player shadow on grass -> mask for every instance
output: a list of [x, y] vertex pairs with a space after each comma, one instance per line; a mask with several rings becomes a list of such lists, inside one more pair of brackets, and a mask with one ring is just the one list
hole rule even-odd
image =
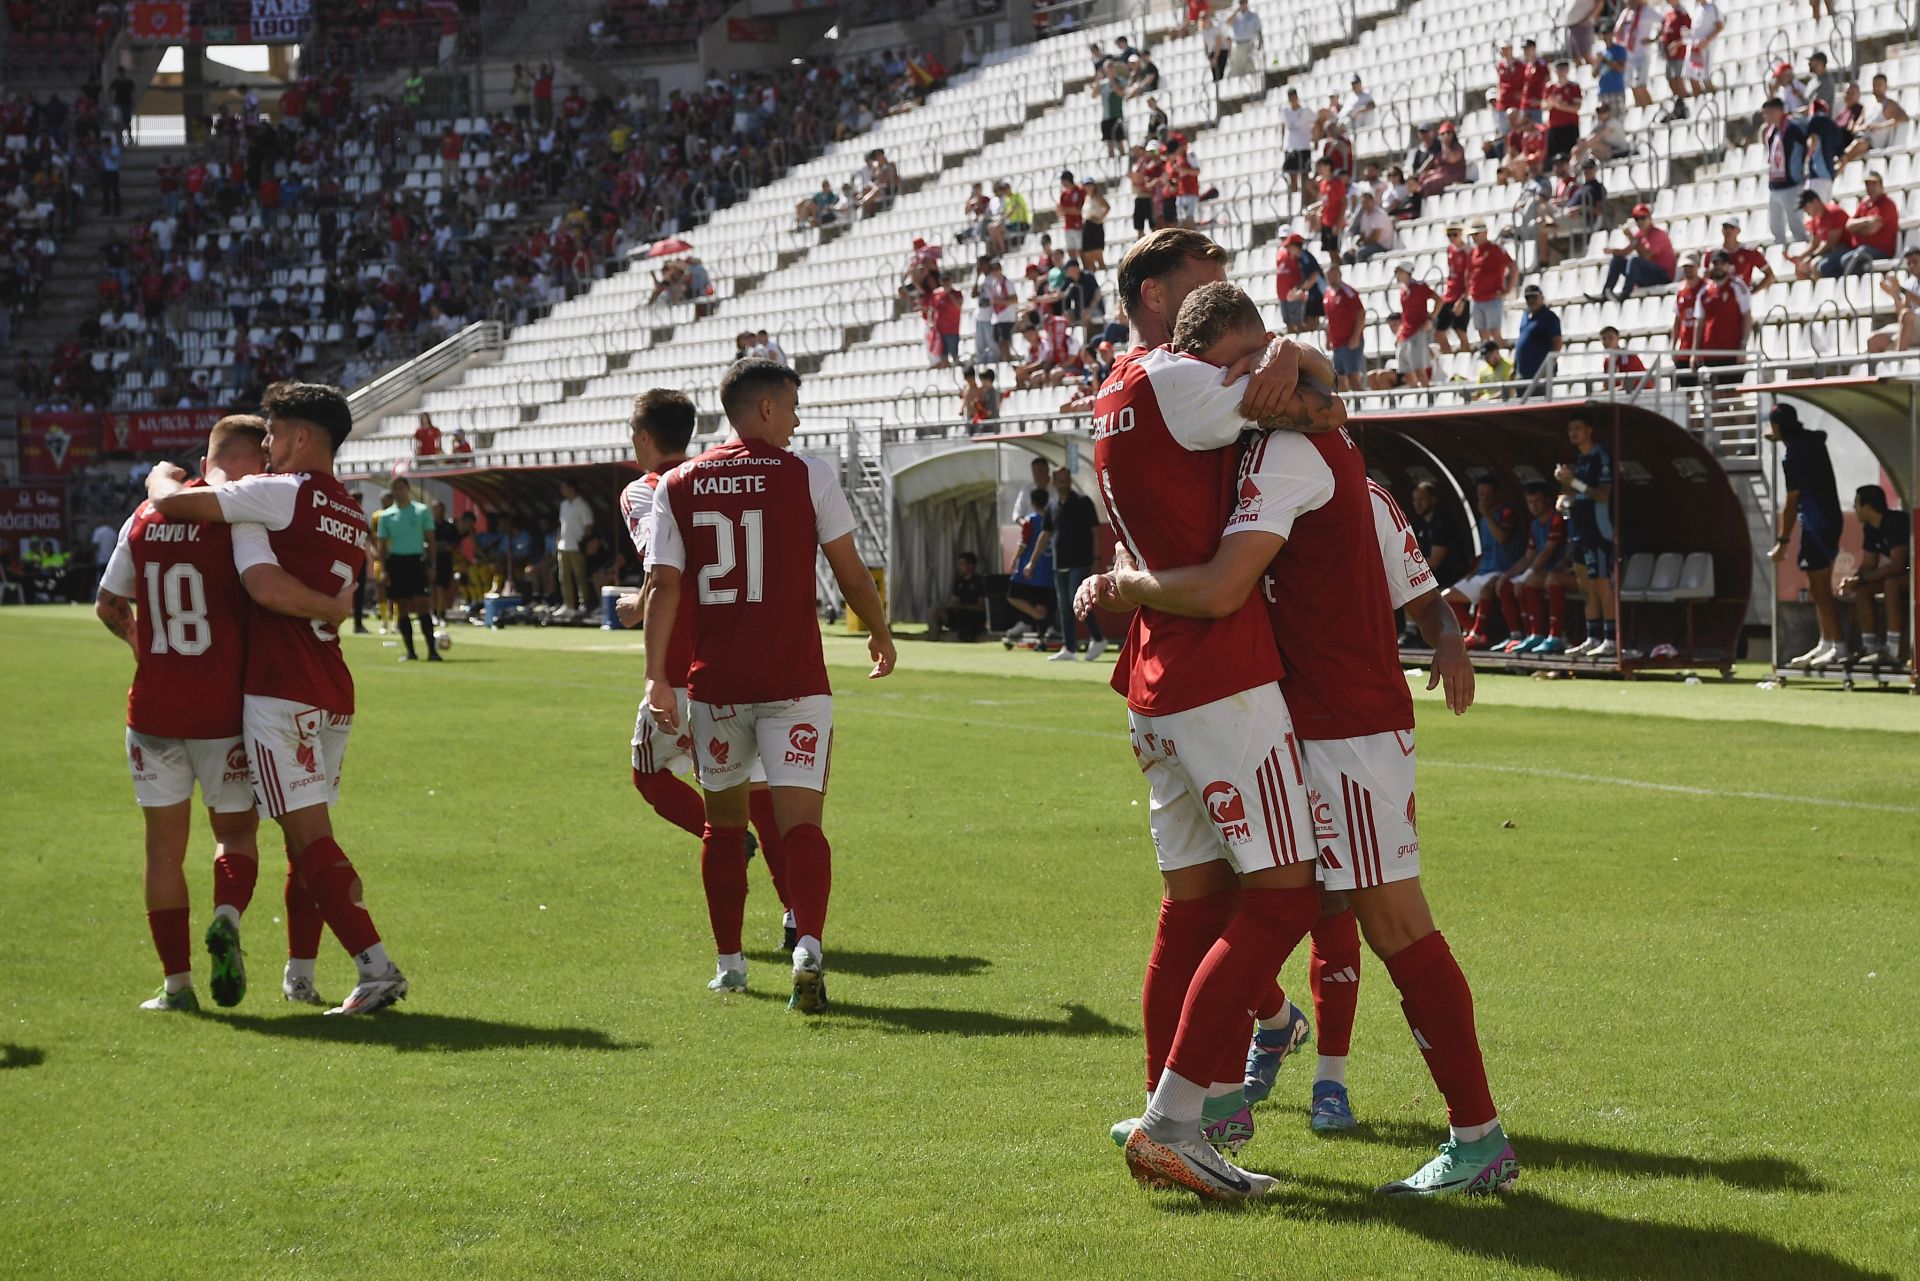
[[9, 1043], [0, 1044], [0, 1070], [33, 1067], [44, 1063], [47, 1056], [45, 1051], [38, 1048]]
[[[1749, 1190], [1822, 1193], [1828, 1186], [1798, 1162], [1770, 1155], [1750, 1155], [1725, 1158], [1704, 1157], [1620, 1147], [1523, 1133], [1518, 1144], [1527, 1169], [1593, 1170], [1639, 1178], [1708, 1178]], [[1397, 1120], [1363, 1122], [1350, 1135], [1351, 1139], [1418, 1150], [1430, 1145], [1435, 1131], [1432, 1126]]]
[[[1293, 1220], [1372, 1228], [1385, 1224], [1488, 1264], [1539, 1268], [1580, 1281], [1689, 1281], [1704, 1275], [1739, 1277], [1747, 1280], [1898, 1281], [1894, 1274], [1864, 1268], [1822, 1251], [1786, 1244], [1733, 1228], [1704, 1228], [1643, 1218], [1623, 1218], [1576, 1206], [1521, 1188], [1496, 1197], [1435, 1200], [1382, 1197], [1366, 1184], [1272, 1171], [1282, 1184], [1266, 1197], [1244, 1207], [1249, 1215], [1277, 1213]], [[1216, 1208], [1193, 1198], [1156, 1194], [1170, 1212], [1197, 1213]]]
[[[922, 975], [953, 978], [974, 976], [991, 967], [991, 961], [983, 957], [960, 955], [918, 955], [836, 949], [831, 954], [832, 973], [874, 978]], [[776, 968], [783, 968], [792, 962], [790, 953], [769, 951], [748, 954], [750, 960]]]
[[645, 1042], [621, 1041], [598, 1029], [579, 1027], [546, 1027], [452, 1015], [399, 1010], [375, 1016], [336, 1018], [318, 1016], [268, 1017], [240, 1014], [215, 1014], [210, 1017], [238, 1031], [316, 1041], [384, 1045], [398, 1052], [431, 1052], [450, 1053], [525, 1048], [547, 1048], [597, 1050], [643, 1050], [649, 1048]]
[[[884, 1006], [842, 1002], [835, 998], [822, 1018], [858, 1019], [878, 1024], [884, 1031], [941, 1034], [966, 1038], [977, 1037], [1046, 1035], [1072, 1038], [1135, 1037], [1138, 1031], [1116, 1023], [1077, 1003], [1063, 1003], [1064, 1020], [1004, 1015], [989, 1012], [922, 1006]], [[747, 994], [759, 999], [785, 999], [778, 993], [751, 991]]]

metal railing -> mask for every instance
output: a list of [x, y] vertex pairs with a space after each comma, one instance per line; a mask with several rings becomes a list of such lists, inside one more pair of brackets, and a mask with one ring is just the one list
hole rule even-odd
[[425, 383], [483, 352], [502, 349], [505, 342], [505, 328], [499, 321], [489, 320], [471, 324], [446, 340], [390, 370], [349, 394], [348, 400], [355, 424], [371, 418], [385, 406], [421, 388]]

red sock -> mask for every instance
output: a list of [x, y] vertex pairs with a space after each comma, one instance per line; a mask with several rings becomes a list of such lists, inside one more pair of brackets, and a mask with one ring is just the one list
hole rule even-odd
[[148, 922], [155, 947], [163, 968], [163, 975], [191, 973], [190, 908], [147, 911]]
[[786, 847], [775, 820], [770, 792], [756, 790], [749, 793], [749, 800], [751, 820], [759, 842], [760, 853], [774, 889], [783, 907], [792, 907], [786, 884]]
[[284, 899], [287, 915], [288, 953], [290, 959], [313, 960], [317, 958], [321, 936], [325, 922], [319, 907], [290, 863], [288, 870], [284, 893]]
[[635, 768], [632, 775], [635, 788], [661, 817], [695, 836], [703, 836], [705, 829], [705, 812], [702, 797], [696, 789], [667, 770], [644, 773]]
[[1528, 634], [1533, 635], [1545, 635], [1546, 616], [1544, 588], [1529, 585], [1524, 590], [1524, 603]]
[[301, 878], [327, 924], [347, 952], [357, 955], [380, 942], [380, 936], [362, 902], [354, 897], [358, 884], [357, 873], [340, 846], [330, 836], [310, 843], [301, 853], [295, 864]]
[[748, 891], [744, 846], [746, 831], [745, 827], [716, 827], [709, 825], [703, 831], [701, 873], [717, 953], [723, 956], [740, 953], [743, 916]]
[[1229, 921], [1238, 890], [1227, 890], [1197, 900], [1162, 900], [1156, 935], [1143, 982], [1142, 1005], [1146, 1045], [1148, 1093], [1156, 1087], [1180, 1021], [1181, 1010], [1196, 970]]
[[1225, 1058], [1229, 1045], [1243, 1050], [1249, 1014], [1273, 984], [1282, 965], [1319, 916], [1319, 892], [1314, 886], [1292, 889], [1241, 890], [1237, 910], [1196, 971], [1185, 1000], [1166, 1068], [1191, 1082], [1208, 1082]]
[[249, 905], [255, 889], [258, 871], [258, 859], [223, 854], [216, 857], [214, 865], [214, 907], [231, 906], [243, 915]]
[[1471, 618], [1471, 624], [1468, 630], [1474, 635], [1483, 637], [1487, 635], [1490, 611], [1490, 607], [1487, 599], [1483, 598], [1474, 606]]
[[1288, 1000], [1283, 989], [1277, 981], [1254, 1011], [1256, 1018], [1262, 1020], [1277, 1018], [1287, 1008]]
[[831, 848], [821, 829], [817, 825], [803, 824], [789, 829], [784, 836], [784, 851], [787, 867], [785, 877], [798, 936], [822, 940], [831, 887]]
[[1498, 586], [1497, 593], [1503, 618], [1508, 631], [1515, 637], [1523, 636], [1524, 621], [1517, 593], [1511, 579], [1503, 579]]
[[1386, 968], [1402, 995], [1402, 1009], [1428, 1065], [1432, 1078], [1447, 1103], [1450, 1124], [1462, 1127], [1484, 1124], [1496, 1118], [1475, 1029], [1472, 996], [1467, 982], [1442, 935], [1436, 931], [1385, 960]]
[[1550, 608], [1549, 635], [1558, 636], [1563, 635], [1567, 591], [1564, 585], [1557, 583], [1550, 583], [1547, 589]]
[[1468, 632], [1472, 630], [1471, 614], [1468, 606], [1460, 601], [1449, 599], [1447, 602], [1452, 609], [1463, 633]]
[[1354, 912], [1350, 909], [1318, 919], [1311, 931], [1310, 980], [1321, 1055], [1341, 1058], [1348, 1054], [1357, 1005], [1361, 959], [1360, 939]]

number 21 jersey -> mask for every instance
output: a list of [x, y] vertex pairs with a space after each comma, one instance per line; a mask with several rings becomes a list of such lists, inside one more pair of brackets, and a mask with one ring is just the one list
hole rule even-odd
[[678, 609], [692, 611], [692, 659], [687, 677], [690, 699], [711, 705], [772, 702], [830, 693], [821, 645], [815, 593], [816, 548], [853, 532], [854, 518], [831, 464], [757, 441], [734, 438], [675, 468], [656, 489], [647, 568], [665, 564], [683, 571]]

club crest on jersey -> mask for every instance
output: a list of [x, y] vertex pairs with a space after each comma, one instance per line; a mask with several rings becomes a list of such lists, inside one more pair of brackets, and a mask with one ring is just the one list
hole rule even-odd
[[1229, 527], [1257, 520], [1263, 504], [1262, 491], [1251, 476], [1241, 478], [1238, 488], [1238, 499], [1236, 507], [1228, 522]]
[[1410, 587], [1418, 587], [1432, 578], [1431, 571], [1413, 533], [1409, 530], [1406, 534], [1403, 550], [1403, 573], [1407, 582]]
[[727, 764], [730, 751], [730, 744], [717, 737], [713, 737], [707, 746], [709, 756], [715, 766], [723, 767]]
[[1246, 843], [1252, 836], [1250, 824], [1246, 820], [1244, 801], [1240, 790], [1229, 782], [1213, 781], [1203, 789], [1203, 801], [1210, 817], [1225, 840], [1234, 845]]
[[789, 733], [789, 748], [784, 755], [784, 762], [810, 768], [814, 767], [820, 734], [816, 727], [806, 722], [793, 726]]

